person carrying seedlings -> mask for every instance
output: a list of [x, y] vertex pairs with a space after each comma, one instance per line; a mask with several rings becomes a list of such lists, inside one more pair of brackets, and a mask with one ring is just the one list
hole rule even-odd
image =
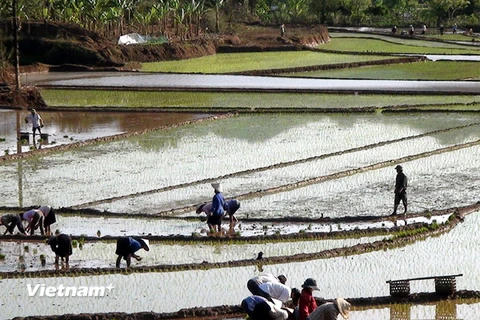
[[56, 219], [55, 212], [52, 207], [47, 205], [48, 206], [42, 206], [37, 209], [43, 213], [44, 217], [44, 223], [45, 235], [50, 237], [51, 233], [51, 225], [56, 222]]
[[328, 302], [321, 305], [317, 308], [308, 316], [307, 320], [337, 320], [339, 315], [341, 315], [343, 319], [349, 319], [349, 315], [351, 304], [342, 298], [337, 298], [332, 302]]
[[143, 259], [139, 256], [134, 253], [143, 248], [145, 251], [149, 251], [149, 240], [143, 239], [136, 237], [122, 237], [117, 240], [116, 250], [115, 252], [118, 256], [116, 262], [116, 267], [119, 268], [122, 257], [126, 262], [128, 269], [130, 266], [132, 257], [139, 261]]
[[224, 206], [224, 201], [225, 203], [224, 197], [222, 193], [222, 187], [220, 183], [211, 183], [215, 193], [212, 200], [212, 204], [211, 213], [207, 219], [207, 223], [211, 233], [215, 233], [215, 226], [217, 227], [219, 234], [222, 231], [221, 226], [222, 219], [225, 213]]
[[319, 290], [316, 280], [312, 278], [307, 278], [302, 285], [302, 289], [301, 294], [299, 301], [299, 320], [306, 320], [313, 311], [317, 308], [317, 304], [315, 299], [313, 296], [313, 290]]
[[35, 141], [35, 134], [37, 130], [41, 136], [41, 128], [45, 127], [44, 126], [44, 123], [42, 118], [41, 117], [36, 111], [35, 109], [31, 109], [31, 113], [26, 116], [25, 119], [25, 123], [31, 122], [32, 126], [33, 138], [34, 143]]
[[47, 242], [50, 246], [52, 250], [56, 255], [55, 260], [55, 265], [59, 265], [59, 258], [65, 259], [66, 267], [68, 270], [69, 260], [69, 256], [72, 255], [72, 240], [70, 236], [65, 234], [60, 233], [58, 235], [50, 237]]
[[4, 225], [6, 228], [4, 235], [8, 232], [8, 233], [13, 234], [13, 233], [15, 226], [18, 228], [19, 232], [26, 235], [26, 233], [22, 224], [22, 220], [20, 215], [16, 214], [7, 214], [0, 217], [0, 225]]
[[35, 230], [39, 228], [40, 226], [41, 234], [42, 235], [44, 235], [44, 225], [43, 221], [44, 219], [43, 212], [37, 209], [32, 209], [28, 211], [21, 214], [22, 221], [23, 220], [28, 222], [28, 226], [25, 230], [26, 232], [30, 232], [30, 235], [34, 235]]
[[406, 192], [407, 186], [407, 178], [405, 174], [403, 172], [403, 168], [401, 165], [397, 165], [395, 168], [397, 172], [396, 179], [394, 194], [395, 194], [394, 203], [394, 209], [392, 215], [391, 213], [392, 216], [397, 214], [397, 209], [400, 202], [401, 201], [402, 201], [404, 208], [404, 213], [402, 214], [406, 214], [407, 210], [407, 196]]

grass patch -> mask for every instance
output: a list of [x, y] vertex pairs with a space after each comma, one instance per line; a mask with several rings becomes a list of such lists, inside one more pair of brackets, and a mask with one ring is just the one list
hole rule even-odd
[[445, 105], [451, 104], [457, 106], [459, 104], [480, 103], [480, 96], [454, 95], [443, 96], [407, 95], [391, 95], [318, 94], [304, 93], [300, 94], [282, 93], [243, 93], [189, 92], [128, 91], [86, 90], [72, 90], [42, 89], [42, 96], [49, 106], [76, 107], [86, 107], [95, 106], [99, 107], [158, 108], [201, 108], [209, 108], [220, 111], [262, 108], [298, 108], [299, 110], [307, 108], [348, 108], [379, 107], [413, 105], [425, 106], [434, 104]]
[[329, 78], [352, 79], [373, 79], [396, 80], [463, 80], [467, 79], [472, 80], [480, 80], [480, 62], [441, 61], [427, 61], [423, 62], [377, 66], [368, 66], [357, 68], [352, 68], [337, 70], [329, 70], [289, 74], [289, 76]]
[[360, 56], [328, 53], [307, 51], [287, 51], [285, 52], [265, 52], [237, 53], [219, 54], [186, 60], [176, 61], [167, 61], [147, 63], [142, 64], [142, 71], [155, 72], [197, 73], [227, 73], [256, 70], [262, 70], [310, 66], [343, 63], [388, 59], [392, 57], [378, 56]]
[[[360, 52], [379, 53], [402, 54], [461, 54], [480, 55], [480, 49], [470, 48], [462, 48], [459, 46], [452, 46], [448, 44], [440, 42], [419, 41], [416, 45], [395, 43], [379, 39], [363, 38], [332, 38], [330, 43], [320, 45], [319, 48], [325, 50], [348, 52]], [[431, 43], [435, 44], [436, 46], [429, 45]]]

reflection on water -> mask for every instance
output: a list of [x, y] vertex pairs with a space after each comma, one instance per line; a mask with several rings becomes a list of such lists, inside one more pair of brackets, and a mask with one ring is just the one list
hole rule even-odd
[[[44, 144], [40, 147], [47, 147], [113, 135], [123, 133], [151, 129], [162, 126], [166, 126], [210, 116], [209, 114], [175, 113], [131, 112], [89, 112], [67, 111], [49, 111], [43, 110], [39, 112], [43, 119], [45, 124], [42, 133], [48, 134], [48, 143]], [[26, 124], [23, 120], [27, 113], [26, 111], [10, 110], [0, 110], [0, 149], [3, 153], [7, 149], [9, 154], [17, 152], [17, 127], [20, 132], [29, 134], [28, 141], [24, 141], [22, 148], [22, 152], [29, 151], [33, 146], [33, 142], [31, 132], [31, 124]], [[17, 115], [21, 121], [17, 124]], [[37, 147], [39, 137], [37, 136], [36, 143]]]

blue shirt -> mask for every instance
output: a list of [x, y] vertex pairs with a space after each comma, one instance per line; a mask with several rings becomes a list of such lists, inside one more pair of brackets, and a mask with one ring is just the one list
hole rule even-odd
[[215, 194], [212, 200], [212, 215], [215, 216], [224, 215], [224, 198], [222, 193], [219, 192]]
[[142, 248], [142, 246], [139, 241], [136, 240], [131, 237], [129, 237], [129, 245], [131, 253], [135, 253], [137, 251]]
[[246, 298], [242, 301], [242, 306], [249, 315], [252, 313], [258, 303], [265, 302], [267, 301], [267, 299], [263, 297], [254, 295]]
[[224, 206], [225, 212], [226, 210], [228, 214], [231, 214], [232, 211], [237, 211], [240, 206], [240, 202], [236, 199], [232, 199], [224, 202]]

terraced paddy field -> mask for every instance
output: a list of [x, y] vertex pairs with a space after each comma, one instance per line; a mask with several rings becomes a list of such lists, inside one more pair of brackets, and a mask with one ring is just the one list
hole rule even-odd
[[[457, 283], [458, 289], [474, 290], [480, 286], [475, 274], [477, 241], [472, 240], [478, 214], [479, 130], [480, 119], [476, 113], [296, 115], [240, 115], [178, 126], [164, 127], [142, 134], [19, 159], [3, 162], [2, 196], [6, 205], [1, 208], [2, 213], [21, 212], [27, 207], [48, 203], [58, 209], [58, 221], [54, 227], [72, 236], [81, 245], [75, 248], [69, 271], [54, 272], [52, 253], [41, 237], [4, 236], [1, 251], [4, 257], [0, 264], [3, 286], [13, 300], [12, 305], [20, 305], [25, 298], [34, 306], [40, 303], [39, 297], [28, 297], [26, 289], [27, 282], [70, 285], [115, 284], [115, 291], [85, 308], [75, 301], [55, 303], [46, 309], [10, 308], [7, 318], [37, 314], [55, 314], [108, 311], [138, 312], [149, 310], [163, 314], [197, 306], [237, 305], [248, 293], [245, 286], [247, 280], [258, 272], [285, 273], [292, 287], [298, 287], [307, 276], [322, 279], [320, 297], [331, 298], [342, 296], [352, 299], [388, 296], [387, 280], [407, 277], [464, 273]], [[195, 212], [196, 205], [212, 197], [212, 181], [222, 181], [226, 198], [238, 198], [242, 204], [237, 216], [240, 221], [229, 230], [228, 222], [224, 222], [225, 236], [208, 237], [205, 224]], [[116, 238], [126, 235], [137, 235], [151, 239], [152, 250], [126, 274], [114, 267]], [[389, 217], [393, 199], [394, 165], [402, 163], [409, 178], [410, 214], [396, 218]], [[194, 283], [187, 291], [204, 289], [213, 292], [220, 286], [232, 294], [226, 296], [220, 293], [192, 299], [186, 296], [182, 282]], [[352, 316], [360, 319], [392, 313], [389, 306], [382, 311], [354, 309]], [[425, 316], [437, 312], [435, 307], [416, 305], [411, 312]], [[430, 292], [432, 284], [417, 282], [411, 291]], [[127, 289], [142, 298], [134, 303], [124, 300]], [[473, 204], [457, 222], [455, 208]], [[176, 298], [168, 303], [152, 302], [159, 296]], [[254, 258], [261, 250], [265, 257], [260, 263]], [[476, 304], [469, 304], [465, 312], [474, 312]], [[459, 257], [462, 263], [444, 264]], [[46, 256], [46, 263], [42, 266], [40, 255]]]
[[[478, 96], [334, 95], [275, 95], [275, 100], [263, 103], [267, 96], [258, 94], [249, 104], [241, 103], [249, 98], [222, 92], [212, 109], [210, 92], [199, 94], [198, 102], [191, 91], [177, 101], [183, 112], [182, 121], [163, 123], [159, 112], [140, 122], [150, 125], [129, 131], [120, 125], [110, 134], [94, 139], [88, 137], [59, 146], [2, 156], [0, 168], [1, 214], [21, 212], [38, 205], [51, 204], [58, 213], [54, 229], [71, 235], [75, 243], [69, 267], [63, 262], [56, 271], [53, 254], [42, 236], [0, 235], [0, 282], [4, 298], [0, 303], [0, 319], [26, 317], [56, 319], [66, 314], [87, 319], [129, 319], [136, 318], [187, 319], [244, 319], [245, 315], [238, 305], [249, 293], [246, 287], [247, 280], [262, 272], [287, 275], [287, 285], [299, 288], [306, 278], [316, 278], [321, 290], [314, 293], [318, 301], [343, 296], [352, 303], [351, 319], [476, 319], [480, 311], [480, 278], [478, 272], [480, 189], [480, 118], [477, 104]], [[62, 106], [62, 98], [69, 90], [46, 89], [46, 94], [56, 107], [75, 111], [78, 106], [103, 107], [115, 110], [103, 122], [124, 123], [128, 117], [122, 110], [123, 106], [154, 110], [158, 105], [127, 102], [139, 97], [118, 92], [102, 104], [95, 103], [102, 94], [83, 100], [82, 91]], [[222, 182], [225, 197], [241, 200], [237, 224], [223, 223], [223, 232], [209, 235], [203, 215], [195, 214], [197, 205], [213, 198], [212, 182]], [[403, 299], [390, 296], [388, 280], [458, 274], [453, 295], [436, 295], [433, 280], [411, 282], [411, 294]], [[137, 252], [144, 258], [129, 269], [115, 267], [115, 241], [126, 234], [150, 239], [151, 250]], [[391, 216], [396, 164], [402, 165], [409, 178], [407, 215]], [[41, 288], [76, 287], [110, 288], [104, 295], [95, 297], [47, 297], [30, 292], [35, 285]], [[254, 114], [251, 106], [264, 105], [275, 108], [276, 100], [292, 109], [287, 113]], [[416, 52], [460, 51], [460, 47], [443, 48], [426, 40], [435, 50], [415, 48]], [[404, 112], [403, 104], [426, 105], [430, 112]], [[317, 102], [330, 113], [303, 113], [305, 104], [314, 109]], [[189, 114], [185, 104], [194, 108], [209, 108], [209, 114]], [[243, 114], [228, 113], [237, 103]], [[161, 99], [161, 93], [155, 92], [145, 99]], [[461, 113], [457, 108], [446, 104], [463, 104]]]

